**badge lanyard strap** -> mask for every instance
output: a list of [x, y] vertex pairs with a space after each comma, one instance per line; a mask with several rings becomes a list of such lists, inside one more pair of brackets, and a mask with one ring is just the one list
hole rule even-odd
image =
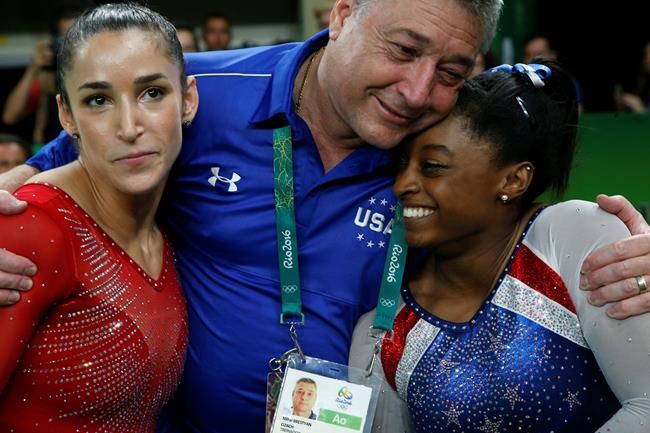
[[[304, 315], [302, 311], [301, 295], [294, 199], [293, 175], [292, 140], [290, 125], [273, 130], [274, 171], [274, 183], [277, 241], [282, 307], [279, 323], [290, 325], [290, 335], [299, 353], [303, 356], [297, 337], [295, 326], [304, 324]], [[396, 207], [387, 256], [385, 262], [375, 319], [372, 327], [375, 332], [391, 332], [397, 307], [406, 258], [407, 246], [405, 240], [402, 207], [399, 202]]]
[[304, 316], [302, 312], [300, 280], [298, 258], [298, 247], [296, 229], [294, 198], [292, 156], [292, 140], [290, 126], [273, 130], [274, 172], [274, 184], [276, 219], [277, 241], [282, 302], [282, 310], [280, 318], [280, 323], [293, 325], [304, 324]]
[[391, 332], [393, 325], [399, 299], [407, 253], [408, 248], [405, 239], [405, 233], [402, 204], [398, 202], [396, 208], [392, 228], [388, 251], [385, 261], [383, 275], [378, 299], [376, 309], [376, 313], [372, 328], [374, 330]]
[[375, 311], [375, 317], [369, 333], [370, 337], [376, 339], [370, 361], [366, 369], [367, 376], [371, 376], [375, 364], [381, 350], [384, 335], [391, 334], [396, 313], [402, 283], [408, 248], [406, 243], [402, 204], [398, 202], [395, 211], [388, 251], [386, 256], [379, 295]]

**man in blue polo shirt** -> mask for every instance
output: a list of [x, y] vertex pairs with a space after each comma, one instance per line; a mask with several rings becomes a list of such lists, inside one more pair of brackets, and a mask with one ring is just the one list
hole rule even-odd
[[[352, 330], [358, 317], [375, 305], [396, 203], [390, 189], [393, 178], [392, 149], [405, 137], [445, 117], [455, 102], [456, 94], [480, 49], [489, 45], [501, 7], [501, 0], [338, 0], [333, 9], [329, 32], [318, 34], [304, 43], [187, 55], [187, 72], [196, 76], [202, 102], [192, 125], [186, 128], [182, 152], [170, 179], [160, 212], [175, 247], [189, 310], [190, 342], [182, 384], [161, 423], [161, 432], [262, 432], [268, 361], [293, 346], [287, 327], [279, 321], [281, 311], [275, 205], [273, 130], [290, 125], [293, 145], [293, 178], [304, 326], [298, 326], [298, 337], [306, 354], [345, 364]], [[41, 171], [76, 157], [68, 137], [62, 136], [28, 163]]]

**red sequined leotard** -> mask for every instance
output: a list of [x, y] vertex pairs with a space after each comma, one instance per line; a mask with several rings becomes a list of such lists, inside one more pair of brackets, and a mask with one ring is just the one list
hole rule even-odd
[[0, 309], [0, 431], [17, 433], [36, 432], [75, 432], [130, 433], [153, 432], [160, 409], [176, 389], [184, 363], [187, 337], [186, 309], [174, 266], [172, 254], [166, 239], [162, 268], [158, 279], [150, 277], [80, 208], [62, 190], [43, 184], [31, 184], [18, 189], [16, 196], [31, 203], [27, 211], [19, 215], [0, 218], [0, 247], [30, 258], [38, 265], [39, 273], [33, 278], [34, 286], [16, 305]]

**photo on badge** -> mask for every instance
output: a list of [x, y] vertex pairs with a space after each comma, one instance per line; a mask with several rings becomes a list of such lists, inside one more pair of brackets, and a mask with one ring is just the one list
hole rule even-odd
[[286, 368], [282, 388], [278, 399], [272, 426], [271, 433], [341, 433], [364, 432], [367, 425], [371, 425], [371, 417], [374, 411], [373, 387], [347, 381], [293, 368]]

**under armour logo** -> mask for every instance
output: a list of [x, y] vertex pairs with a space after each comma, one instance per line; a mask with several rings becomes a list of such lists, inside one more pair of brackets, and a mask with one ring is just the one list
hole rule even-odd
[[215, 188], [217, 181], [229, 184], [227, 192], [234, 192], [238, 191], [236, 183], [242, 178], [234, 171], [231, 178], [224, 177], [219, 175], [220, 167], [212, 167], [211, 171], [214, 176], [213, 176], [208, 179], [208, 182]]

